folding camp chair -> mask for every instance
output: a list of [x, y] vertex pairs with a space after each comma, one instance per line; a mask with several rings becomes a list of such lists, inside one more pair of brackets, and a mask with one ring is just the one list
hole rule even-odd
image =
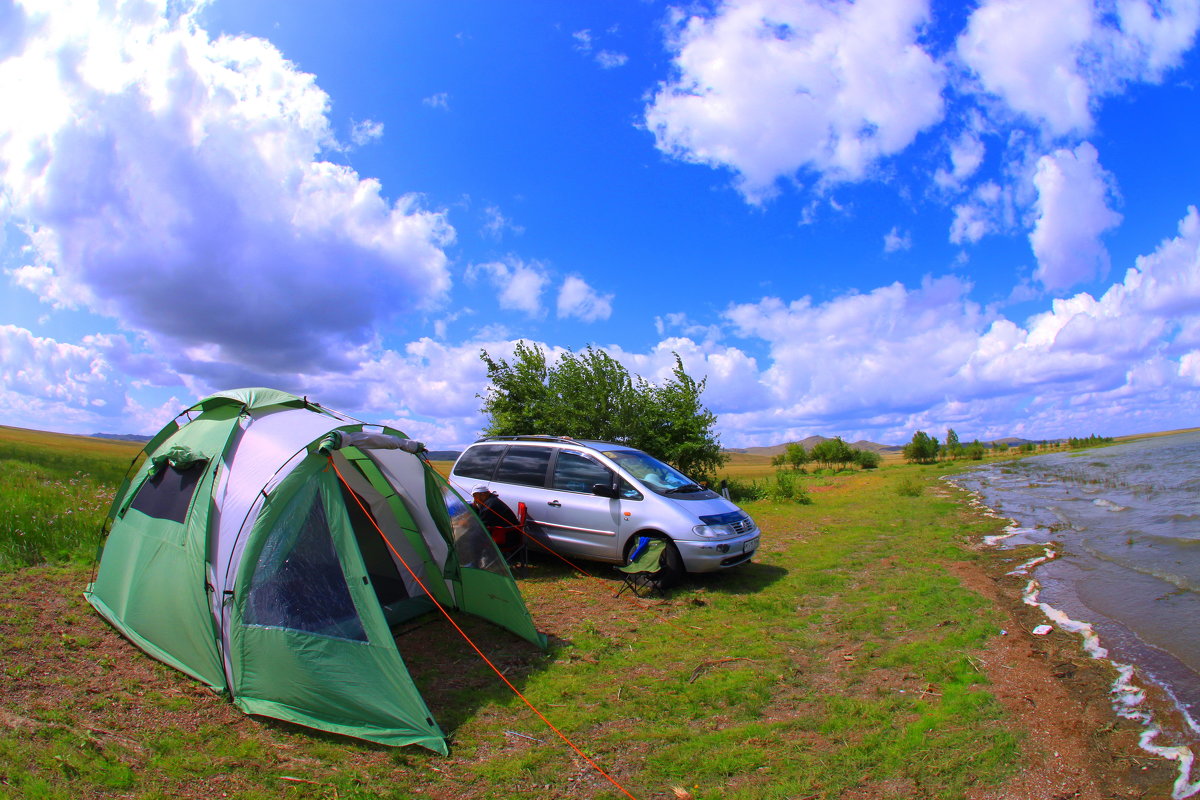
[[623, 585], [616, 595], [620, 596], [626, 590], [632, 591], [635, 596], [644, 597], [655, 591], [662, 591], [665, 577], [662, 560], [667, 543], [658, 537], [640, 536], [631, 553], [627, 564], [617, 568], [622, 574]]
[[528, 511], [525, 502], [518, 502], [517, 513], [518, 524], [512, 532], [508, 547], [504, 554], [506, 559], [510, 566], [528, 567], [528, 548], [529, 536], [527, 531]]
[[492, 526], [489, 531], [506, 561], [511, 566], [528, 567], [528, 535], [526, 529], [528, 518], [527, 505], [523, 502], [518, 502], [517, 515], [517, 525]]

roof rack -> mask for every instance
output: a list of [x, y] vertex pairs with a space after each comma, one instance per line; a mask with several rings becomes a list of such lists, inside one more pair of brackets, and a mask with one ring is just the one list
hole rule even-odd
[[487, 436], [478, 438], [475, 443], [486, 442], [519, 441], [552, 442], [565, 443], [587, 448], [595, 449], [599, 446], [609, 446], [625, 448], [631, 447], [630, 445], [595, 439], [577, 439], [573, 437], [539, 434], [525, 434], [523, 435]]
[[476, 442], [493, 441], [550, 441], [580, 444], [579, 440], [566, 436], [561, 436], [538, 434], [527, 434], [525, 435], [489, 436], [480, 437]]

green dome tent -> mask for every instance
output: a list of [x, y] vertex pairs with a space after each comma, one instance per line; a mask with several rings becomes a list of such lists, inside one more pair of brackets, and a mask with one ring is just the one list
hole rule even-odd
[[284, 392], [257, 388], [218, 393], [187, 409], [147, 444], [139, 470], [119, 488], [109, 514], [110, 528], [96, 576], [84, 596], [110, 623], [148, 654], [229, 695], [243, 711], [390, 745], [418, 744], [446, 754], [445, 738], [409, 675], [390, 628], [440, 605], [479, 615], [540, 646], [545, 645], [501, 556], [469, 507], [418, 455], [423, 446], [386, 427], [368, 426]]

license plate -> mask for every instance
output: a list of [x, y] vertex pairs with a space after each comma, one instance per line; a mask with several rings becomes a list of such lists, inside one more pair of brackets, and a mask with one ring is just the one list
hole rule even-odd
[[748, 553], [752, 552], [756, 550], [759, 544], [759, 538], [755, 538], [744, 543], [743, 552]]

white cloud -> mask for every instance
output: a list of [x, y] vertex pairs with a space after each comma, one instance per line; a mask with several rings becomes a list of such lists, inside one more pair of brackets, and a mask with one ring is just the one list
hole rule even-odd
[[501, 308], [520, 311], [539, 318], [544, 312], [541, 300], [542, 294], [549, 280], [549, 276], [543, 266], [536, 262], [527, 263], [515, 257], [510, 257], [505, 261], [490, 262], [469, 267], [467, 273], [468, 279], [473, 280], [485, 275], [497, 291], [497, 302]]
[[894, 226], [884, 237], [884, 252], [889, 253], [911, 249], [912, 245], [911, 233], [899, 231], [898, 226]]
[[360, 121], [354, 121], [351, 130], [351, 139], [354, 144], [358, 146], [362, 146], [379, 139], [383, 137], [384, 127], [383, 122], [378, 122], [367, 119]]
[[1180, 377], [1184, 379], [1194, 386], [1200, 387], [1200, 351], [1192, 351], [1187, 353], [1180, 359], [1178, 371]]
[[1192, 44], [1200, 18], [1200, 7], [1192, 0], [1181, 0], [1149, 3], [1144, 0], [1119, 0], [1113, 15], [1111, 4], [1095, 4], [1090, 0], [986, 0], [975, 9], [957, 43], [958, 57], [976, 74], [984, 90], [1000, 98], [1010, 109], [1045, 127], [1053, 135], [1090, 132], [1093, 124], [1093, 109], [1098, 98], [1118, 91], [1130, 81], [1158, 81]]
[[607, 50], [602, 50], [597, 52], [595, 58], [597, 63], [604, 69], [611, 69], [623, 66], [628, 62], [628, 56], [624, 53]]
[[745, 198], [757, 203], [772, 193], [776, 181], [808, 168], [831, 180], [858, 180], [877, 159], [905, 150], [919, 132], [942, 119], [944, 70], [916, 41], [930, 14], [925, 0], [791, 1], [777, 0], [735, 0], [723, 4], [710, 16], [679, 17], [672, 44], [676, 77], [660, 86], [644, 116], [660, 150], [682, 160], [734, 170]]
[[90, 433], [121, 417], [127, 410], [126, 379], [114, 365], [106, 351], [120, 350], [123, 343], [112, 338], [88, 337], [80, 344], [73, 344], [35, 335], [25, 328], [4, 324], [0, 328], [0, 417], [10, 424], [49, 430], [68, 430], [74, 426], [81, 426]]
[[582, 29], [571, 34], [575, 41], [575, 48], [582, 52], [590, 52], [593, 46], [593, 36], [590, 29]]
[[616, 347], [607, 349], [632, 372], [660, 384], [672, 379], [676, 354], [680, 357], [687, 374], [697, 381], [706, 380], [703, 404], [727, 414], [760, 410], [768, 406], [771, 400], [770, 394], [763, 382], [756, 360], [737, 347], [719, 345], [711, 341], [701, 343], [687, 337], [667, 337], [642, 354], [628, 352]]
[[427, 107], [444, 110], [449, 110], [449, 94], [445, 92], [441, 92], [422, 99], [422, 103]]
[[[572, 37], [575, 41], [574, 49], [584, 54], [594, 54], [594, 59], [599, 66], [604, 69], [614, 69], [625, 65], [628, 61], [627, 54], [609, 49], [594, 50], [598, 37], [589, 29], [582, 29], [572, 33]], [[619, 31], [618, 26], [613, 26], [604, 33], [609, 36], [616, 35]]]
[[[328, 96], [266, 41], [248, 37], [210, 39], [188, 13], [169, 19], [164, 0], [100, 6], [64, 1], [29, 12], [31, 21], [13, 55], [0, 63], [0, 92], [9, 108], [23, 109], [0, 120], [0, 185], [8, 202], [6, 220], [30, 233], [35, 257], [13, 277], [51, 301], [81, 303], [155, 339], [164, 353], [180, 354], [191, 348], [207, 347], [213, 364], [282, 371], [346, 367], [352, 350], [371, 339], [373, 326], [384, 317], [439, 302], [450, 286], [443, 248], [454, 236], [443, 214], [423, 210], [415, 195], [388, 202], [378, 182], [316, 157], [323, 147], [336, 148], [327, 116]], [[178, 355], [181, 370], [194, 365]]]
[[967, 201], [954, 207], [954, 216], [949, 235], [950, 241], [955, 244], [975, 243], [988, 234], [1008, 230], [1015, 224], [1012, 193], [993, 181], [988, 181], [976, 187]]
[[559, 292], [557, 302], [557, 315], [559, 319], [573, 317], [588, 323], [608, 319], [612, 313], [612, 302], [614, 295], [598, 293], [580, 277], [571, 275], [564, 280]]
[[976, 203], [959, 204], [954, 209], [954, 219], [951, 226], [949, 238], [952, 243], [957, 244], [978, 242], [982, 237], [991, 231], [991, 227], [988, 221], [985, 208]]
[[486, 220], [483, 227], [483, 234], [489, 238], [496, 240], [500, 240], [506, 230], [519, 235], [524, 233], [524, 227], [515, 224], [501, 212], [497, 206], [488, 206], [484, 211]]
[[1097, 151], [1086, 141], [1073, 151], [1061, 149], [1039, 159], [1033, 180], [1038, 192], [1036, 207], [1037, 220], [1029, 238], [1039, 264], [1034, 277], [1050, 290], [1066, 288], [1105, 274], [1108, 268], [1108, 254], [1100, 240], [1101, 234], [1120, 223], [1121, 216], [1109, 208], [1110, 177], [1099, 164]]
[[970, 410], [971, 436], [1083, 434], [1098, 431], [1125, 433], [1185, 426], [1200, 408], [1200, 395], [1191, 390], [1197, 376], [1200, 347], [1200, 212], [1190, 207], [1175, 236], [1142, 258], [1098, 299], [1085, 292], [1053, 301], [1050, 308], [1021, 324], [985, 311], [968, 299], [969, 286], [955, 278], [928, 279], [916, 290], [896, 284], [815, 304], [807, 298], [788, 303], [774, 298], [730, 307], [725, 315], [738, 335], [768, 343], [771, 361], [760, 377], [772, 393], [767, 407], [721, 417], [724, 430], [762, 444], [781, 442], [780, 430], [794, 433], [872, 431], [885, 440], [905, 441], [916, 427], [936, 430]]
[[716, 325], [706, 325], [693, 322], [685, 312], [673, 312], [660, 315], [655, 317], [655, 329], [660, 337], [665, 336], [668, 330], [672, 330], [689, 339], [698, 340], [708, 343], [715, 342], [721, 339], [723, 333], [720, 327]]
[[781, 413], [798, 421], [861, 412], [868, 408], [925, 405], [941, 400], [954, 375], [972, 352], [972, 343], [985, 319], [980, 308], [966, 298], [970, 286], [953, 277], [927, 280], [920, 288], [911, 291], [898, 282], [864, 294], [849, 294], [816, 306], [807, 298], [787, 304], [776, 298], [732, 306], [725, 314], [739, 336], [760, 338], [770, 344], [772, 364], [763, 374]]
[[[723, 317], [731, 335], [744, 337], [746, 345], [723, 343], [715, 336], [667, 335], [641, 352], [605, 348], [632, 371], [658, 382], [669, 376], [677, 352], [691, 376], [709, 378], [703, 401], [717, 414], [725, 445], [773, 444], [815, 433], [901, 443], [918, 428], [939, 433], [951, 425], [964, 437], [1084, 435], [1092, 432], [1116, 434], [1186, 426], [1200, 410], [1200, 212], [1190, 207], [1173, 235], [1142, 257], [1099, 297], [1084, 292], [1052, 301], [1048, 309], [1024, 321], [1010, 320], [971, 301], [971, 285], [956, 277], [929, 278], [914, 288], [897, 283], [816, 303], [808, 298], [787, 302], [773, 298], [731, 306]], [[273, 376], [271, 383], [367, 419], [386, 421], [441, 448], [472, 441], [483, 423], [476, 398], [487, 386], [479, 350], [510, 359], [515, 340], [502, 332], [452, 344], [424, 338], [392, 350], [374, 346], [357, 350], [355, 370]], [[142, 408], [127, 398], [126, 375], [139, 375], [161, 386], [172, 376], [154, 374], [154, 360], [120, 336], [91, 336], [76, 345], [41, 338], [15, 326], [0, 326], [0, 418], [7, 423], [88, 431], [102, 429], [119, 407], [143, 420], [165, 411]], [[180, 395], [191, 401], [210, 390], [203, 382], [186, 376]], [[697, 327], [681, 313], [662, 316], [662, 329]], [[207, 354], [198, 348], [190, 357], [202, 362]], [[562, 349], [543, 345], [554, 359]]]
[[967, 65], [979, 75], [985, 89], [1001, 97], [1011, 108], [1046, 124], [1057, 134], [1091, 127], [1090, 90], [1086, 77], [1080, 73], [1078, 62], [1083, 47], [1093, 34], [1094, 11], [1090, 0], [1065, 0], [1049, 3], [1038, 0], [991, 0], [980, 5], [973, 13], [957, 44], [959, 55]]
[[942, 169], [937, 170], [934, 177], [935, 183], [945, 189], [958, 190], [982, 165], [986, 150], [985, 146], [979, 137], [972, 131], [966, 131], [948, 148], [952, 167], [949, 171]]
[[1149, 2], [1145, 0], [1118, 0], [1117, 9], [1121, 29], [1125, 36], [1116, 43], [1123, 51], [1122, 56], [1141, 67], [1145, 79], [1158, 82], [1166, 70], [1177, 66], [1182, 56], [1193, 45], [1200, 22], [1200, 5], [1193, 0], [1166, 0], [1162, 2]]

